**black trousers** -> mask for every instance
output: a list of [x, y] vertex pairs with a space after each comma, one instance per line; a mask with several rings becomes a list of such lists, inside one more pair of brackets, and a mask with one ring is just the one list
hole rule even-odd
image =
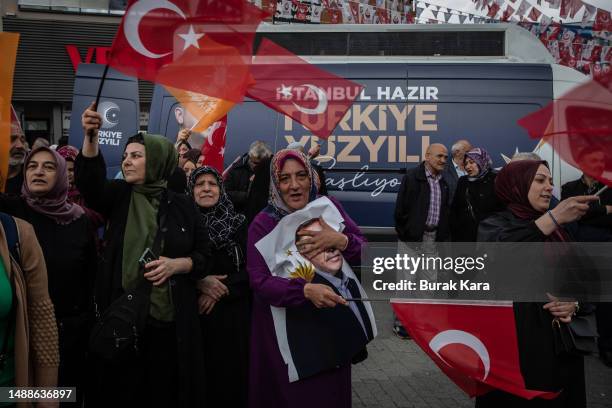
[[89, 328], [85, 316], [77, 316], [73, 317], [57, 317], [59, 342], [60, 364], [58, 370], [58, 387], [76, 387], [76, 391], [77, 403], [62, 403], [60, 406], [81, 407], [89, 369], [87, 363], [87, 345], [89, 334]]
[[141, 346], [139, 354], [127, 356], [119, 361], [95, 360], [96, 376], [90, 395], [86, 396], [85, 407], [129, 406], [165, 407], [173, 407], [178, 406], [178, 371], [176, 334], [175, 323], [165, 324], [147, 325], [141, 340]]
[[599, 337], [598, 342], [600, 351], [612, 352], [612, 302], [596, 303], [596, 318]]

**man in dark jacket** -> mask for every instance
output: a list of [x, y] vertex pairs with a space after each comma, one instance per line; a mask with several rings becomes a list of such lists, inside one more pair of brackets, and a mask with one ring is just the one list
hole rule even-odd
[[447, 149], [442, 144], [431, 144], [426, 151], [425, 161], [418, 166], [409, 170], [403, 179], [397, 198], [395, 212], [395, 227], [400, 240], [410, 242], [433, 241], [446, 241], [449, 237], [449, 188], [446, 181], [442, 176], [448, 159]]
[[262, 161], [270, 157], [272, 153], [269, 147], [263, 141], [254, 141], [251, 145], [247, 154], [243, 155], [243, 157], [236, 162], [227, 173], [224, 182], [224, 186], [237, 212], [244, 213], [249, 195], [251, 186], [254, 176], [255, 171]]
[[[397, 196], [395, 212], [395, 226], [399, 240], [407, 242], [421, 242], [430, 249], [435, 241], [447, 241], [450, 235], [449, 218], [449, 188], [446, 180], [443, 176], [448, 158], [448, 152], [445, 146], [441, 144], [432, 144], [427, 149], [424, 162], [418, 166], [409, 170], [403, 178], [400, 190]], [[408, 334], [397, 318], [395, 318], [393, 330], [396, 335], [404, 339], [410, 338]]]

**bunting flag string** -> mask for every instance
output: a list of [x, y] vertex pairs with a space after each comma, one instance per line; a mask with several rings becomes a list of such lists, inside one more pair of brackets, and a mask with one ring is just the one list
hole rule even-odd
[[[271, 14], [272, 23], [339, 24], [431, 24], [446, 23], [475, 24], [505, 22], [514, 22], [525, 28], [537, 36], [560, 64], [566, 65], [592, 76], [610, 70], [611, 59], [610, 42], [612, 38], [612, 15], [607, 11], [586, 3], [581, 0], [472, 0], [476, 10], [483, 14], [467, 12], [419, 0], [251, 0]], [[577, 25], [563, 24], [555, 20], [542, 11], [542, 3], [555, 10], [559, 10], [560, 15], [578, 19]]]

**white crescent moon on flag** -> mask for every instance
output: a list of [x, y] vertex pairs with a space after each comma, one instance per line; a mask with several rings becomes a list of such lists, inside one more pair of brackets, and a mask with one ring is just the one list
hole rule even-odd
[[488, 376], [490, 368], [490, 357], [487, 348], [478, 338], [471, 334], [460, 330], [447, 330], [439, 333], [430, 340], [429, 346], [435, 354], [447, 364], [449, 365], [438, 352], [444, 347], [451, 344], [462, 344], [472, 349], [479, 357], [483, 363], [484, 367], [484, 375], [483, 380], [485, 380]]
[[305, 84], [301, 86], [306, 87], [311, 90], [317, 95], [318, 100], [318, 104], [315, 108], [309, 109], [311, 108], [306, 108], [297, 104], [294, 101], [293, 104], [300, 112], [311, 115], [317, 115], [321, 114], [326, 111], [328, 104], [327, 96], [322, 89], [311, 84]]
[[186, 17], [181, 9], [174, 4], [166, 0], [140, 0], [132, 5], [126, 14], [124, 25], [124, 33], [127, 40], [131, 47], [137, 52], [148, 58], [156, 59], [164, 57], [172, 53], [171, 52], [160, 54], [153, 53], [144, 46], [139, 35], [139, 27], [141, 19], [152, 10], [157, 9], [166, 9], [175, 12], [184, 19], [186, 19]]
[[213, 143], [213, 136], [216, 130], [220, 128], [222, 124], [220, 123], [222, 122], [218, 121], [212, 124], [206, 131], [207, 135], [206, 136], [207, 141], [212, 147]]

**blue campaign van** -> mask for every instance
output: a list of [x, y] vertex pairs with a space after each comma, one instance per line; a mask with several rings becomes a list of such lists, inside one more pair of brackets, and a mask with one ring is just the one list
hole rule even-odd
[[[504, 157], [510, 157], [517, 151], [536, 151], [551, 162], [556, 182], [578, 178], [577, 170], [562, 165], [547, 146], [529, 138], [525, 130], [517, 125], [518, 119], [541, 108], [587, 78], [573, 69], [557, 65], [544, 46], [526, 30], [511, 24], [480, 25], [337, 26], [263, 26], [257, 38], [267, 37], [322, 68], [366, 86], [359, 98], [327, 140], [320, 140], [299, 124], [257, 102], [248, 99], [229, 112], [225, 160], [226, 167], [238, 156], [244, 154], [253, 140], [264, 140], [275, 152], [296, 140], [308, 148], [314, 143], [321, 143], [320, 163], [326, 170], [328, 190], [341, 201], [348, 212], [368, 234], [393, 234], [393, 215], [396, 197], [403, 173], [423, 160], [425, 150], [430, 143], [442, 143], [449, 148], [457, 139], [468, 139], [473, 145], [487, 148], [498, 167], [504, 164]], [[148, 130], [175, 139], [178, 130], [175, 112], [177, 101], [161, 87], [156, 87], [152, 103]]]

